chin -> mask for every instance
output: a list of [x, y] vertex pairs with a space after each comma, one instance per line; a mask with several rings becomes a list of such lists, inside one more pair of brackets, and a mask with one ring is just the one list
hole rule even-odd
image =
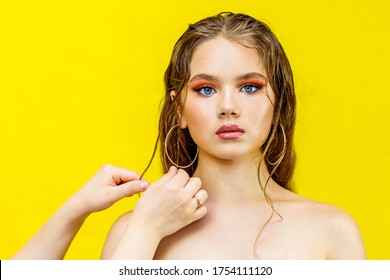
[[203, 152], [206, 157], [210, 157], [222, 160], [232, 160], [245, 159], [252, 160], [258, 157], [259, 159], [261, 156], [261, 147], [257, 145], [256, 146], [252, 145], [240, 145], [234, 144], [236, 145], [207, 145], [205, 149], [199, 145], [199, 151], [200, 157]]
[[257, 157], [259, 158], [261, 157], [261, 153], [260, 152], [246, 151], [239, 151], [237, 150], [233, 151], [232, 150], [225, 152], [221, 152], [217, 153], [215, 152], [211, 153], [212, 156], [221, 160], [227, 160], [225, 161], [232, 160], [247, 159], [252, 160]]

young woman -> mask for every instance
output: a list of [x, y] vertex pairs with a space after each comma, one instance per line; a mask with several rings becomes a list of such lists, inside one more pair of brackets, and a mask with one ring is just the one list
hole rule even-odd
[[338, 208], [302, 197], [292, 192], [292, 178], [294, 167], [293, 139], [296, 104], [292, 71], [283, 49], [272, 31], [262, 22], [243, 14], [224, 13], [200, 21], [190, 26], [175, 45], [165, 76], [166, 93], [160, 119], [160, 137], [162, 160], [166, 174], [157, 182], [149, 186], [132, 213], [128, 213], [119, 218], [110, 230], [101, 258], [166, 259], [365, 259], [365, 253], [359, 229], [351, 217]]

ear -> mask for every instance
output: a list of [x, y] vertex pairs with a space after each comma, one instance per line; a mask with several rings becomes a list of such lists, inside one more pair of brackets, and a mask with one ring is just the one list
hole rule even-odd
[[[188, 127], [185, 118], [182, 113], [182, 110], [179, 102], [179, 105], [176, 112], [177, 113], [177, 117], [179, 120], [180, 128], [184, 129]], [[173, 101], [176, 97], [177, 96], [175, 91], [171, 91], [170, 94], [171, 101]]]
[[171, 91], [170, 94], [171, 101], [173, 101], [174, 100], [176, 96], [176, 92], [175, 91]]

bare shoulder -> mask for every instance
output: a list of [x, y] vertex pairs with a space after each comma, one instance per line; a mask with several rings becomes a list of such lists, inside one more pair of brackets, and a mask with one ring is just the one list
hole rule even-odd
[[122, 215], [114, 222], [109, 231], [102, 251], [101, 258], [102, 259], [109, 259], [112, 255], [115, 250], [125, 231], [132, 214], [132, 211], [128, 212], [127, 212]]
[[356, 222], [352, 217], [352, 216], [343, 210], [337, 207], [322, 203], [323, 205], [323, 212], [318, 215], [325, 225], [323, 229], [328, 237], [328, 252], [327, 259], [365, 259], [366, 255], [360, 230]]
[[366, 256], [361, 234], [357, 224], [350, 214], [338, 207], [328, 204], [309, 199], [293, 193], [290, 193], [285, 196], [286, 200], [282, 200], [281, 207], [285, 205], [285, 212], [291, 219], [295, 223], [300, 225], [304, 224], [311, 228], [308, 230], [317, 238], [317, 242], [321, 244], [327, 259], [365, 259]]

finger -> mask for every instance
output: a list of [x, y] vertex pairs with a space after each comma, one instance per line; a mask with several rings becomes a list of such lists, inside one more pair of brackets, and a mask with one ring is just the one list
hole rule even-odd
[[206, 191], [202, 189], [195, 193], [195, 194], [192, 198], [192, 203], [194, 208], [192, 209], [196, 209], [204, 205], [207, 200], [208, 196]]
[[123, 168], [110, 165], [107, 165], [103, 167], [104, 171], [109, 173], [114, 181], [116, 185], [118, 185], [122, 183], [125, 183], [130, 181], [137, 180], [141, 177], [140, 176], [137, 172]]
[[193, 196], [199, 198], [201, 201], [203, 205], [207, 200], [208, 198], [208, 196], [207, 192], [203, 189], [201, 189]]
[[122, 198], [126, 197], [145, 191], [145, 190], [149, 184], [144, 180], [136, 180], [138, 181], [133, 181], [122, 184], [115, 187], [114, 186], [115, 196], [118, 200]]
[[196, 209], [193, 217], [193, 221], [199, 220], [200, 219], [206, 215], [207, 213], [207, 208], [205, 206], [201, 206]]
[[191, 178], [190, 178], [185, 186], [185, 189], [188, 194], [189, 197], [193, 197], [200, 189], [202, 185], [201, 179], [197, 177], [193, 177]]
[[181, 169], [179, 169], [175, 175], [168, 181], [166, 182], [167, 186], [171, 187], [173, 189], [180, 188], [184, 188], [184, 187], [190, 179], [188, 173], [185, 171]]
[[152, 184], [152, 187], [158, 187], [166, 183], [170, 180], [176, 175], [178, 171], [176, 167], [172, 166], [171, 166], [167, 173], [163, 175], [160, 179]]

